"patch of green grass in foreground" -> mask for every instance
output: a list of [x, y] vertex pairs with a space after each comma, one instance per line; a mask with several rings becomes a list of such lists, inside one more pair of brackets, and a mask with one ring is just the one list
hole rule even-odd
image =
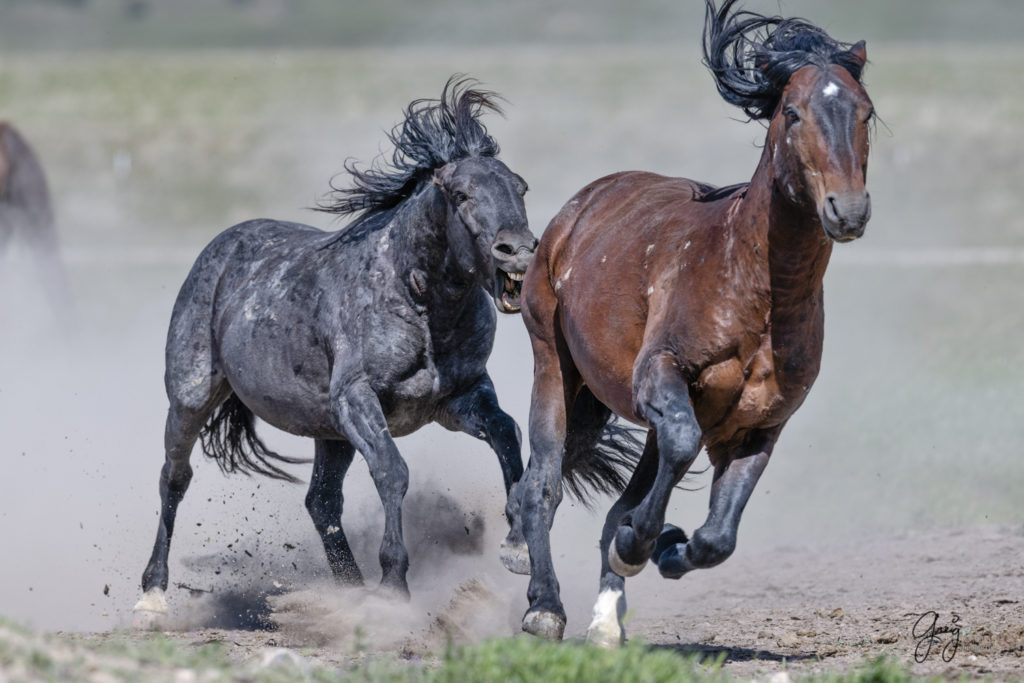
[[[240, 662], [230, 660], [228, 649], [216, 642], [197, 647], [182, 644], [159, 633], [140, 638], [134, 634], [116, 635], [102, 644], [92, 645], [55, 636], [39, 636], [0, 618], [0, 679], [50, 681], [103, 679], [117, 681], [179, 681], [187, 670], [202, 682], [243, 681], [274, 683], [345, 681], [404, 683], [542, 682], [551, 683], [580, 681], [618, 683], [699, 682], [749, 680], [749, 675], [737, 680], [722, 668], [722, 658], [700, 661], [698, 655], [682, 656], [667, 648], [652, 648], [637, 640], [618, 650], [608, 651], [577, 643], [554, 644], [524, 637], [495, 640], [476, 645], [450, 648], [440, 660], [406, 661], [396, 657], [355, 653], [350, 663], [338, 669], [314, 664], [308, 659], [285, 660], [264, 669], [256, 659]], [[847, 673], [793, 678], [824, 683], [901, 683], [917, 680], [902, 665], [882, 657], [865, 663]]]

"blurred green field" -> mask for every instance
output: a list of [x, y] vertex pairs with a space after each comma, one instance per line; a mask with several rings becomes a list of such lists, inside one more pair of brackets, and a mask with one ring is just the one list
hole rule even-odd
[[[0, 46], [22, 50], [97, 50], [133, 48], [189, 49], [264, 47], [358, 47], [391, 45], [490, 46], [497, 44], [559, 45], [676, 43], [690, 39], [686, 28], [700, 24], [703, 2], [674, 2], [670, 0], [636, 0], [626, 3], [609, 0], [566, 0], [556, 3], [528, 0], [511, 3], [498, 0], [378, 0], [370, 4], [343, 0], [45, 0], [4, 0], [0, 5]], [[936, 43], [1021, 43], [1020, 25], [1024, 25], [1024, 7], [1011, 0], [978, 0], [968, 3], [955, 0], [863, 0], [857, 3], [804, 0], [751, 0], [747, 5], [762, 12], [809, 17], [829, 30], [841, 28], [847, 39], [856, 32], [873, 41]]]
[[[0, 536], [22, 561], [0, 567], [3, 602], [47, 625], [108, 626], [129, 608], [153, 531], [163, 412], [161, 352], [171, 302], [195, 254], [218, 231], [246, 218], [270, 216], [332, 228], [330, 217], [310, 211], [348, 156], [367, 162], [384, 149], [384, 136], [411, 98], [436, 97], [449, 74], [466, 71], [507, 97], [507, 118], [488, 119], [509, 166], [529, 181], [528, 209], [535, 234], [578, 187], [607, 172], [636, 167], [724, 184], [747, 180], [757, 160], [763, 129], [720, 100], [699, 61], [697, 11], [666, 2], [639, 6], [633, 20], [619, 4], [597, 3], [595, 28], [579, 28], [584, 5], [567, 4], [565, 30], [575, 36], [564, 46], [540, 3], [488, 4], [463, 17], [460, 4], [388, 2], [366, 6], [339, 35], [328, 2], [299, 2], [301, 49], [268, 18], [266, 35], [232, 26], [229, 9], [185, 30], [198, 0], [153, 9], [165, 24], [127, 24], [116, 4], [95, 0], [97, 13], [59, 44], [46, 44], [68, 11], [51, 3], [0, 2], [0, 117], [14, 122], [34, 144], [50, 175], [67, 263], [84, 326], [80, 336], [61, 347], [44, 315], [24, 320], [0, 306], [8, 331], [0, 365], [0, 414], [5, 415], [7, 474], [0, 483]], [[915, 3], [872, 2], [870, 14], [854, 16], [850, 3], [785, 3], [785, 7], [821, 20], [843, 39], [868, 38], [870, 61], [865, 80], [883, 122], [875, 133], [869, 178], [874, 216], [863, 241], [838, 247], [826, 281], [827, 325], [823, 373], [805, 405], [791, 422], [747, 511], [740, 547], [932, 526], [1021, 523], [1024, 359], [1024, 198], [1024, 92], [1016, 85], [1024, 68], [1024, 52], [1013, 29], [1024, 7], [1010, 2], [935, 3], [923, 22], [913, 21]], [[495, 535], [500, 529], [500, 477], [487, 447], [440, 430], [427, 430], [400, 443], [413, 471], [413, 488], [430, 486], [487, 500]], [[209, 519], [209, 500], [230, 490], [246, 500], [257, 482], [221, 479], [207, 463], [197, 462], [196, 496], [184, 510], [174, 553], [179, 559], [218, 551], [206, 542], [251, 513], [241, 500], [224, 520]], [[531, 358], [520, 320], [503, 317], [491, 367], [502, 403], [521, 425], [526, 425]], [[298, 490], [263, 485], [258, 525], [271, 535], [294, 534], [315, 549]], [[565, 504], [557, 522], [554, 543], [594, 576], [599, 516]], [[702, 521], [707, 490], [676, 494], [669, 517], [689, 530]], [[346, 506], [378, 510], [365, 470], [355, 468], [346, 487]], [[85, 608], [79, 583], [110, 584], [117, 599]], [[51, 576], [67, 552], [84, 559], [71, 586]], [[64, 536], [61, 548], [37, 548], [38, 528]], [[467, 488], [432, 481], [435, 472], [461, 472]], [[457, 44], [443, 44], [448, 21], [456, 23]], [[276, 436], [295, 455], [310, 446]], [[51, 500], [62, 500], [75, 514], [55, 514]], [[27, 587], [43, 582], [54, 591], [45, 597]], [[526, 37], [503, 39], [494, 26]], [[31, 286], [7, 298], [32, 298]], [[45, 495], [22, 483], [40, 480]], [[180, 12], [180, 26], [162, 13]], [[266, 44], [271, 50], [229, 48]]]

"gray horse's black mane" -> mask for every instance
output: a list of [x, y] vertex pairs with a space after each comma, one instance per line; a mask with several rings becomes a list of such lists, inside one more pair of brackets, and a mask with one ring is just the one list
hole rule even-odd
[[712, 71], [719, 92], [726, 101], [740, 107], [753, 119], [770, 119], [792, 74], [803, 66], [816, 65], [824, 69], [836, 64], [843, 67], [860, 83], [864, 61], [850, 49], [855, 45], [836, 41], [820, 28], [800, 18], [767, 17], [745, 10], [731, 11], [738, 0], [726, 0], [718, 10], [712, 0], [707, 0], [703, 41], [704, 64]]
[[404, 201], [415, 194], [423, 184], [431, 181], [434, 170], [454, 161], [471, 157], [493, 157], [499, 153], [499, 146], [478, 118], [486, 109], [501, 114], [497, 93], [474, 88], [478, 81], [456, 74], [448, 80], [439, 99], [419, 99], [410, 103], [405, 111], [405, 119], [386, 135], [394, 147], [389, 163], [379, 156], [368, 168], [361, 169], [353, 159], [345, 162], [345, 170], [351, 178], [352, 187], [332, 187], [331, 200], [320, 204], [319, 210], [340, 215], [361, 214], [341, 232], [346, 233], [360, 226], [370, 229], [374, 226], [385, 224], [395, 209]]

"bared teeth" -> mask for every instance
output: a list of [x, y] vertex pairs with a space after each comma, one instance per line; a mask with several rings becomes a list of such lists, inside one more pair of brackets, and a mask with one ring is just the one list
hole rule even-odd
[[520, 272], [516, 273], [508, 272], [506, 274], [508, 278], [514, 281], [519, 282], [523, 281], [525, 273]]

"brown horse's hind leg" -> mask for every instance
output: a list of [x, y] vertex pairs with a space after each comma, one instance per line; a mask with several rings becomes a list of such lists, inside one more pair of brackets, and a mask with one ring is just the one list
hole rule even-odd
[[656, 540], [664, 525], [664, 517], [672, 490], [685, 474], [697, 455], [701, 444], [701, 432], [690, 400], [688, 387], [673, 357], [665, 353], [649, 357], [637, 366], [635, 381], [637, 388], [634, 401], [637, 412], [656, 432], [659, 457], [657, 473], [649, 491], [637, 507], [623, 517], [608, 550], [608, 559], [612, 570], [621, 576], [632, 576], [642, 570], [653, 551]]
[[349, 442], [340, 440], [316, 440], [313, 471], [305, 503], [316, 529], [321, 537], [332, 573], [339, 581], [346, 584], [362, 585], [363, 578], [354, 557], [341, 524], [343, 501], [342, 486], [345, 475], [354, 458], [354, 448]]
[[[735, 549], [738, 527], [744, 507], [767, 464], [780, 428], [770, 430], [752, 432], [744, 440], [740, 447], [716, 463], [708, 517], [703, 525], [696, 530], [689, 542], [665, 544], [667, 548], [654, 559], [664, 577], [677, 579], [693, 569], [712, 567], [726, 560]], [[673, 534], [673, 529], [666, 529], [665, 534]]]
[[625, 634], [622, 625], [622, 619], [626, 611], [625, 582], [623, 577], [612, 570], [608, 557], [608, 551], [623, 516], [638, 505], [651, 488], [658, 470], [658, 452], [656, 432], [650, 430], [643, 453], [623, 493], [607, 513], [600, 542], [601, 566], [600, 592], [593, 610], [593, 619], [587, 631], [587, 642], [606, 648], [616, 647], [624, 640]]

